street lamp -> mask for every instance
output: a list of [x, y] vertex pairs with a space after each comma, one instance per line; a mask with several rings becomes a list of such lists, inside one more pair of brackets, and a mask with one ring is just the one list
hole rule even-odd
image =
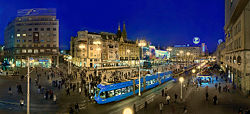
[[[143, 58], [143, 47], [146, 46], [146, 42], [144, 40], [140, 40], [140, 43], [139, 41], [138, 45], [142, 50], [142, 60]], [[140, 55], [139, 57], [139, 91], [138, 95], [141, 96], [141, 86], [140, 73], [140, 65], [141, 67], [140, 60]]]
[[180, 97], [182, 101], [182, 83], [184, 82], [184, 78], [182, 77], [180, 77], [179, 80], [181, 84], [181, 96]]
[[188, 52], [186, 53], [187, 57], [186, 59], [187, 63], [187, 68], [189, 64], [189, 60], [190, 52]]
[[195, 73], [197, 71], [194, 69], [193, 68], [192, 73]]
[[29, 57], [28, 55], [27, 66], [27, 74], [28, 72], [27, 77], [27, 114], [30, 114], [30, 62]]
[[128, 59], [128, 63], [130, 66], [129, 62], [130, 64], [129, 59], [130, 61], [130, 51], [131, 50], [127, 49]]
[[123, 110], [123, 114], [133, 114], [133, 112], [131, 108], [126, 108]]
[[68, 74], [71, 74], [71, 62], [72, 56], [68, 56]]

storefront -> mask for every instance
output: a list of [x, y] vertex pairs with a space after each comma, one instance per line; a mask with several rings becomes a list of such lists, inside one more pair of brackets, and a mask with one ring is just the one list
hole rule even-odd
[[[36, 58], [30, 57], [30, 67], [38, 67], [51, 68], [52, 64], [52, 58], [50, 57], [38, 57]], [[16, 59], [15, 63], [16, 67], [26, 67], [27, 65], [27, 59]]]

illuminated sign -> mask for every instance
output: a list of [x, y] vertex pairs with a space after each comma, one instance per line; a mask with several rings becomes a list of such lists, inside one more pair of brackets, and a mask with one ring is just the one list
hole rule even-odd
[[194, 37], [193, 40], [194, 45], [195, 44], [199, 44], [200, 42], [200, 38], [198, 37]]
[[205, 52], [205, 43], [202, 43], [202, 52]]
[[221, 39], [220, 39], [218, 40], [218, 44], [220, 44], [224, 41]]

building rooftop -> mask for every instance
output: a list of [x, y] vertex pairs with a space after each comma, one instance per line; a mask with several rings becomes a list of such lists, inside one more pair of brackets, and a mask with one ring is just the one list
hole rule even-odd
[[30, 16], [56, 16], [56, 9], [54, 8], [35, 8], [31, 9], [21, 9], [17, 11], [17, 17]]

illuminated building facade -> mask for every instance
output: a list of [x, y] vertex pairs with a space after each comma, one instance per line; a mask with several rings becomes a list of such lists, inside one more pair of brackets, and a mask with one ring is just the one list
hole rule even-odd
[[4, 43], [5, 47], [4, 49], [5, 57], [13, 64], [18, 67], [23, 67], [27, 66], [27, 57], [30, 57], [31, 62], [31, 66], [35, 66], [48, 67], [55, 66], [59, 65], [59, 21], [56, 17], [56, 9], [51, 8], [45, 9], [47, 8], [37, 8], [33, 9], [26, 9], [18, 10], [17, 16], [14, 20], [9, 23], [5, 29], [4, 38]]
[[250, 24], [250, 4], [249, 0], [225, 0], [225, 26], [224, 28], [226, 37], [225, 40], [225, 50], [223, 58], [223, 65], [225, 66], [228, 77], [232, 83], [244, 93], [244, 94], [249, 95], [250, 93], [250, 40], [250, 28], [249, 30]]

